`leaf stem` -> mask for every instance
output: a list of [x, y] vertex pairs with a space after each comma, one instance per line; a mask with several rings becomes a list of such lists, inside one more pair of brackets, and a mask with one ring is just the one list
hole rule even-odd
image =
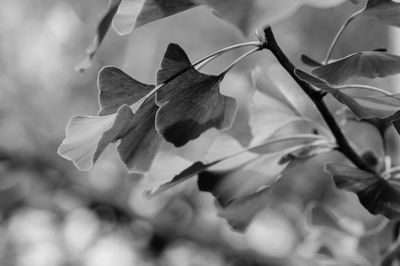
[[315, 89], [311, 85], [297, 77], [295, 73], [296, 68], [281, 49], [277, 43], [271, 27], [268, 27], [264, 29], [266, 44], [265, 48], [271, 51], [281, 65], [291, 76], [305, 93], [313, 102], [319, 111], [335, 137], [338, 146], [338, 150], [343, 154], [356, 166], [360, 169], [373, 173], [376, 171], [368, 165], [356, 152], [352, 147], [344, 135], [332, 114], [323, 100], [323, 92]]
[[245, 58], [250, 55], [257, 51], [259, 51], [263, 49], [262, 47], [257, 47], [247, 52], [239, 57], [235, 60], [223, 70], [220, 74], [220, 75], [224, 75], [230, 70], [238, 63]]
[[341, 27], [335, 36], [329, 47], [325, 60], [324, 65], [328, 64], [330, 58], [339, 39], [346, 28], [357, 16], [363, 12], [363, 9], [360, 10], [352, 14]]
[[227, 52], [238, 48], [252, 46], [261, 47], [262, 43], [263, 42], [257, 41], [252, 41], [250, 42], [246, 42], [233, 45], [226, 47], [210, 54], [200, 59], [193, 64], [194, 66], [198, 66], [195, 68], [198, 70], [207, 64], [214, 59], [223, 54]]

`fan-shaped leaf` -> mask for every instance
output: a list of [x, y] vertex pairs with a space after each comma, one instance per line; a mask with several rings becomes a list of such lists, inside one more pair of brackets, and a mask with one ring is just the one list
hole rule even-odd
[[108, 31], [114, 16], [117, 12], [119, 6], [122, 0], [110, 0], [108, 8], [104, 15], [97, 26], [97, 33], [91, 45], [86, 50], [87, 56], [76, 68], [77, 71], [81, 72], [90, 67], [92, 63], [92, 60], [98, 48], [102, 42], [105, 36]]
[[[235, 114], [236, 106], [236, 102], [234, 98], [222, 95], [219, 91], [219, 85], [224, 76], [215, 76], [203, 74], [192, 68], [165, 85], [157, 92], [156, 97], [157, 103], [160, 107], [156, 117], [156, 127], [159, 133], [168, 141], [179, 147], [184, 145], [189, 141], [196, 138], [205, 131], [211, 128], [224, 129], [231, 126]], [[170, 44], [168, 47], [162, 62], [161, 69], [157, 74], [157, 83], [161, 84], [177, 73], [191, 66], [191, 64], [186, 54], [182, 48], [175, 44]]]
[[149, 169], [160, 144], [161, 139], [156, 130], [154, 124], [155, 117], [158, 107], [155, 103], [154, 96], [146, 100], [135, 114], [129, 106], [135, 103], [152, 90], [154, 86], [141, 83], [133, 79], [118, 68], [112, 67], [105, 67], [99, 72], [98, 85], [100, 93], [99, 98], [101, 109], [98, 117], [77, 117], [72, 119], [67, 129], [66, 138], [60, 146], [59, 151], [60, 155], [68, 159], [73, 160], [79, 169], [88, 170], [98, 158], [109, 143], [119, 140], [118, 149], [119, 155], [130, 171], [135, 172], [144, 172]]
[[375, 118], [384, 119], [388, 118], [393, 121], [399, 119], [400, 101], [400, 94], [389, 95], [375, 90], [375, 95], [369, 96], [365, 96], [353, 95], [336, 87], [331, 86], [326, 82], [310, 75], [300, 70], [296, 70], [296, 75], [303, 80], [318, 88], [331, 94], [339, 101], [349, 107], [352, 112], [360, 118], [366, 119], [371, 118]]
[[378, 77], [384, 77], [400, 73], [400, 56], [395, 55], [384, 52], [372, 51], [365, 51], [353, 54], [323, 66], [318, 67], [312, 71], [313, 74], [331, 84], [340, 84], [352, 77], [363, 77], [372, 79]]
[[129, 34], [132, 30], [152, 22], [181, 12], [199, 5], [196, 1], [190, 0], [167, 0], [169, 1], [161, 0], [124, 0], [120, 6], [117, 13], [114, 18], [113, 22], [113, 26], [116, 31], [121, 35]]
[[326, 164], [326, 171], [332, 176], [335, 183], [338, 188], [347, 190], [351, 192], [356, 193], [362, 205], [372, 214], [381, 214], [390, 219], [396, 218], [400, 218], [400, 188], [398, 183], [391, 183], [388, 181], [375, 175], [350, 166], [339, 164]]
[[386, 24], [395, 26], [400, 27], [400, 3], [390, 0], [369, 0], [366, 5], [361, 15], [363, 16], [370, 17], [379, 21]]

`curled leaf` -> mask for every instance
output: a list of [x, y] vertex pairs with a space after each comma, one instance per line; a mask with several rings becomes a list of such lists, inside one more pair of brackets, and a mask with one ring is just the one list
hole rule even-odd
[[123, 35], [129, 34], [132, 30], [152, 22], [184, 11], [191, 8], [195, 7], [199, 5], [197, 2], [190, 0], [170, 0], [166, 1], [154, 0], [124, 0], [120, 6], [117, 13], [114, 18], [113, 23], [113, 27], [117, 32], [118, 34]]
[[313, 74], [333, 85], [341, 84], [351, 77], [363, 77], [372, 79], [378, 77], [384, 77], [400, 73], [400, 56], [384, 52], [374, 51], [366, 51], [353, 54], [323, 66], [318, 67], [312, 71]]
[[100, 21], [97, 26], [97, 33], [91, 45], [86, 50], [87, 56], [76, 68], [77, 71], [82, 72], [91, 66], [93, 58], [98, 48], [99, 47], [108, 31], [111, 24], [114, 16], [117, 12], [119, 6], [122, 0], [110, 0], [109, 5], [105, 13]]
[[203, 74], [193, 68], [186, 54], [182, 48], [175, 44], [170, 44], [167, 49], [162, 62], [161, 67], [157, 74], [157, 84], [161, 84], [177, 73], [185, 69], [190, 68], [190, 69], [166, 84], [157, 91], [156, 98], [156, 102], [160, 107], [156, 117], [156, 127], [159, 133], [168, 141], [179, 147], [196, 138], [205, 131], [211, 128], [224, 129], [231, 126], [235, 114], [236, 106], [236, 102], [234, 98], [222, 95], [219, 90], [219, 86], [224, 76], [216, 76]]
[[357, 194], [361, 204], [372, 214], [381, 214], [390, 219], [399, 218], [400, 216], [400, 187], [398, 183], [388, 181], [374, 174], [366, 172], [348, 165], [336, 164], [326, 164], [326, 171], [332, 176], [336, 186], [340, 189], [344, 189]]
[[357, 117], [364, 119], [374, 118], [385, 119], [390, 119], [391, 121], [398, 120], [400, 115], [399, 111], [400, 109], [400, 96], [397, 94], [389, 94], [375, 90], [373, 95], [365, 97], [363, 92], [368, 91], [368, 89], [358, 89], [359, 95], [354, 95], [347, 91], [347, 89], [351, 89], [351, 85], [345, 90], [340, 89], [331, 85], [324, 81], [310, 75], [300, 70], [296, 70], [296, 75], [303, 80], [335, 97], [338, 101], [346, 105]]

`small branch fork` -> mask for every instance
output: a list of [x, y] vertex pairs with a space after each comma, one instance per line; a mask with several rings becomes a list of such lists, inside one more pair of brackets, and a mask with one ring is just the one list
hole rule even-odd
[[311, 85], [297, 77], [295, 73], [296, 68], [281, 49], [276, 41], [271, 27], [264, 28], [265, 42], [263, 48], [270, 50], [272, 53], [282, 66], [296, 82], [307, 96], [312, 100], [335, 137], [338, 147], [338, 151], [345, 155], [352, 163], [360, 169], [368, 172], [375, 173], [375, 170], [366, 163], [356, 152], [351, 146], [332, 114], [323, 100], [325, 93], [319, 90], [314, 89]]

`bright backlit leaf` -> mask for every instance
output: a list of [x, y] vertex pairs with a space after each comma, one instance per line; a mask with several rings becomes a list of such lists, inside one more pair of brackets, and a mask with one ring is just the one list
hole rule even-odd
[[161, 138], [155, 129], [154, 123], [155, 117], [158, 107], [155, 103], [154, 96], [147, 99], [135, 114], [129, 106], [134, 104], [154, 88], [154, 86], [141, 83], [133, 79], [121, 70], [115, 67], [105, 67], [99, 72], [98, 85], [100, 91], [99, 98], [101, 109], [98, 117], [79, 117], [73, 118], [67, 128], [66, 138], [60, 146], [59, 151], [60, 155], [73, 161], [80, 170], [89, 170], [109, 143], [119, 140], [118, 149], [118, 153], [130, 172], [144, 172], [149, 169], [160, 144]]
[[309, 5], [322, 8], [332, 7], [343, 2], [343, 0], [279, 0], [280, 1], [272, 0], [204, 0], [204, 2], [217, 11], [221, 16], [223, 18], [239, 28], [245, 35], [247, 35], [258, 28], [264, 27], [289, 16], [297, 10], [297, 8], [303, 5]]
[[265, 71], [263, 71], [261, 67], [257, 67], [251, 72], [252, 82], [253, 86], [256, 91], [259, 91], [266, 95], [275, 99], [279, 101], [289, 109], [295, 115], [299, 115], [300, 117], [300, 113], [290, 100], [288, 98], [285, 94], [285, 92], [283, 91], [277, 86], [270, 79]]
[[92, 60], [98, 48], [102, 42], [105, 36], [108, 31], [114, 17], [122, 0], [110, 0], [108, 8], [100, 21], [97, 26], [97, 33], [91, 45], [86, 50], [87, 56], [76, 68], [77, 71], [81, 72], [90, 67], [92, 63]]
[[132, 30], [152, 22], [181, 12], [199, 5], [196, 1], [188, 0], [167, 0], [169, 1], [161, 0], [124, 0], [121, 4], [116, 15], [115, 16], [113, 22], [113, 26], [116, 31], [121, 35], [129, 34]]
[[323, 66], [318, 67], [312, 71], [313, 74], [333, 85], [341, 84], [350, 78], [355, 77], [363, 77], [372, 79], [378, 77], [384, 77], [400, 73], [400, 56], [394, 55], [389, 53], [376, 51], [366, 51], [353, 54]]
[[361, 15], [362, 16], [370, 17], [379, 21], [386, 24], [395, 26], [400, 27], [400, 3], [390, 0], [369, 0], [366, 5]]
[[157, 74], [157, 84], [161, 84], [177, 73], [190, 67], [190, 69], [166, 84], [157, 91], [156, 98], [156, 102], [160, 107], [156, 117], [156, 127], [159, 133], [168, 141], [179, 147], [184, 145], [189, 141], [197, 138], [201, 134], [210, 128], [225, 129], [231, 126], [235, 114], [236, 106], [236, 102], [234, 98], [222, 95], [219, 90], [219, 85], [223, 78], [221, 75], [217, 76], [203, 74], [191, 67], [191, 63], [183, 49], [176, 44], [170, 44], [167, 49], [162, 62], [161, 67]]
[[[362, 89], [358, 89], [360, 95], [354, 95], [347, 91], [347, 89], [342, 89], [330, 85], [326, 82], [310, 75], [300, 70], [296, 70], [296, 75], [303, 80], [335, 97], [338, 101], [344, 104], [357, 116], [362, 119], [375, 118], [384, 119], [388, 118], [393, 121], [399, 119], [400, 101], [400, 96], [397, 94], [390, 95], [386, 93], [375, 91], [375, 94], [370, 96], [363, 96]], [[348, 89], [352, 89], [350, 85]], [[366, 89], [363, 91], [371, 91]]]
[[362, 205], [372, 214], [381, 214], [390, 219], [396, 218], [400, 218], [400, 187], [398, 183], [388, 181], [374, 174], [366, 172], [351, 166], [339, 164], [326, 164], [326, 171], [332, 176], [335, 183], [338, 188], [347, 190], [351, 192], [356, 193]]

